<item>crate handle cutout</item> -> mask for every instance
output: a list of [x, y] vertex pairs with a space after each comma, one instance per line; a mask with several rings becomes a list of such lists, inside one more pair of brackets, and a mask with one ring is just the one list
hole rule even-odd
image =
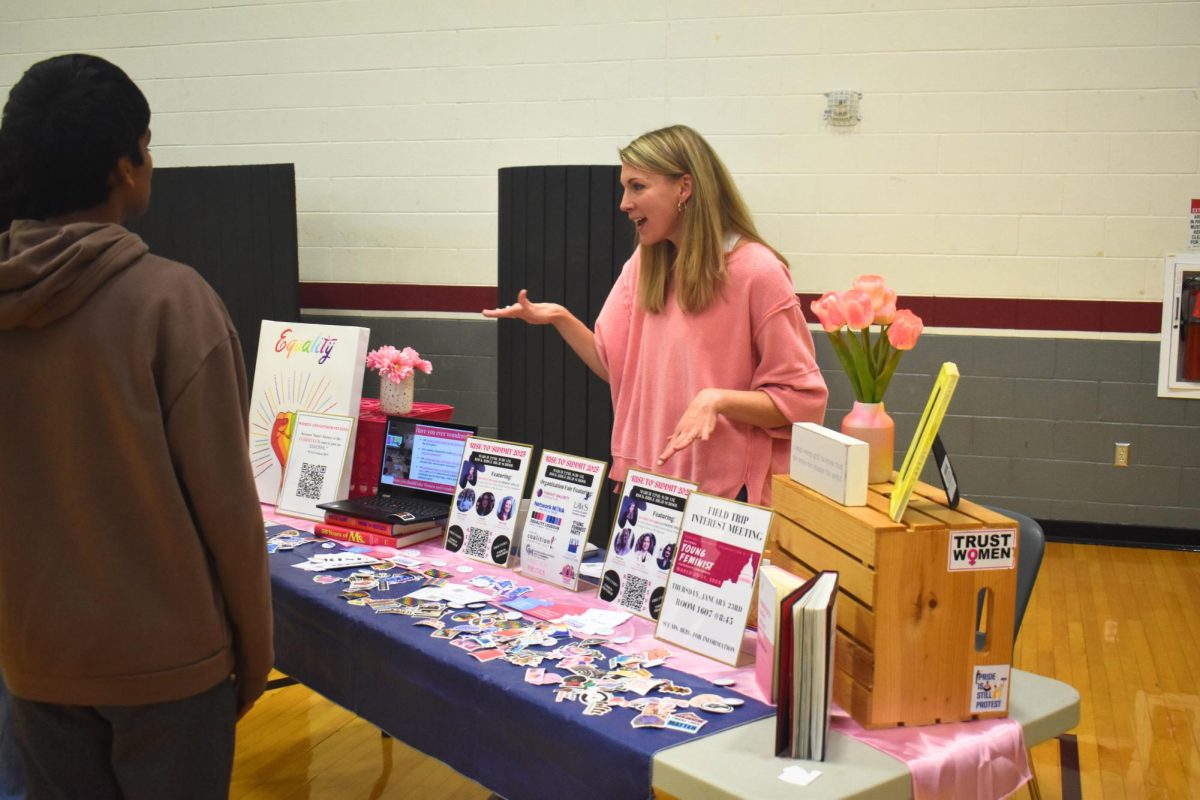
[[977, 607], [975, 641], [975, 648], [977, 652], [986, 652], [990, 650], [991, 640], [991, 627], [994, 604], [994, 593], [990, 588], [984, 587], [979, 590], [977, 597]]

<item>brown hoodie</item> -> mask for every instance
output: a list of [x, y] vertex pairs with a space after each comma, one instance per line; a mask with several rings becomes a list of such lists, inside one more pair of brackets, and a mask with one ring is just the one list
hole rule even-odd
[[150, 255], [140, 238], [118, 225], [79, 223], [60, 227], [20, 219], [0, 236], [0, 664], [13, 694], [30, 700], [77, 705], [133, 705], [179, 699], [201, 692], [236, 672], [242, 704], [260, 695], [272, 663], [270, 599], [262, 519], [247, 453], [247, 386], [238, 338], [221, 301], [199, 275], [186, 266]]

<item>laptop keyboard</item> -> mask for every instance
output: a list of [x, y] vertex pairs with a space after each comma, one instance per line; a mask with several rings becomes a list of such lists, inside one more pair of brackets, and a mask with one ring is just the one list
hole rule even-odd
[[384, 510], [390, 513], [407, 513], [416, 515], [444, 513], [448, 514], [448, 500], [446, 505], [442, 505], [412, 498], [400, 498], [383, 495], [377, 495], [367, 498], [363, 498], [359, 501], [364, 505]]

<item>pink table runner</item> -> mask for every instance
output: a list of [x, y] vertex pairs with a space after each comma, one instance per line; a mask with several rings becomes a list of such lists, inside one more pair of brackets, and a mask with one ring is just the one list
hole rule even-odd
[[[912, 774], [914, 800], [954, 800], [958, 798], [1003, 798], [1012, 794], [1031, 778], [1021, 724], [1009, 718], [867, 731], [836, 705], [831, 718], [831, 728], [904, 762]], [[768, 704], [755, 679], [753, 664], [754, 634], [748, 630], [743, 641], [743, 658], [749, 663], [735, 668], [683, 650], [674, 650], [668, 666], [709, 680], [725, 678], [734, 679], [736, 691]], [[517, 578], [520, 573], [468, 559], [445, 550], [439, 538], [416, 545], [423, 559], [440, 558], [452, 569], [461, 564], [470, 565], [475, 572], [455, 576], [461, 583], [478, 575]], [[655, 623], [635, 616], [615, 629], [614, 636], [632, 636], [630, 643], [607, 645], [618, 652], [633, 653], [664, 645], [654, 638]], [[573, 592], [528, 578], [535, 596], [564, 604], [587, 607], [606, 608], [593, 591]], [[262, 507], [266, 520], [311, 532], [315, 523], [278, 514], [272, 507]], [[357, 551], [379, 550], [391, 553], [391, 548], [370, 548], [338, 542]]]

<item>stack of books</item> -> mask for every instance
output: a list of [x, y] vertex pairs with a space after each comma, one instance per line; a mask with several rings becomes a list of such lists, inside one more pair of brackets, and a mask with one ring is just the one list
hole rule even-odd
[[829, 733], [838, 572], [823, 570], [807, 580], [772, 565], [765, 565], [760, 569], [756, 678], [764, 694], [777, 704], [776, 756], [823, 761]]
[[408, 524], [381, 522], [351, 515], [326, 510], [323, 523], [319, 523], [314, 526], [314, 533], [320, 536], [372, 546], [384, 546], [396, 548], [406, 547], [444, 534], [445, 518], [441, 519]]

